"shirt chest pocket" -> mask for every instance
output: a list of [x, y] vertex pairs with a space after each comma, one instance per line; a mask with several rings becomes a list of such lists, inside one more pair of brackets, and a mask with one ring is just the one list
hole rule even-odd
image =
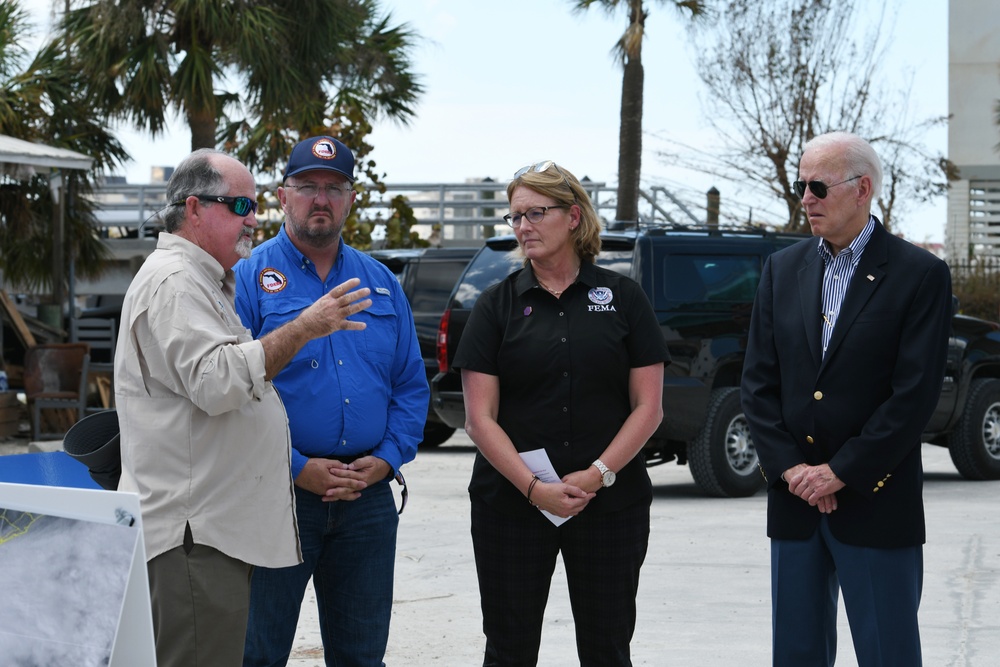
[[360, 335], [362, 339], [358, 348], [360, 355], [369, 362], [380, 364], [390, 364], [394, 356], [399, 338], [399, 319], [389, 298], [379, 298], [376, 294], [372, 305], [368, 308], [350, 319], [363, 322], [367, 325], [363, 331], [357, 332], [351, 331], [343, 332], [347, 335]]
[[[279, 293], [260, 299], [260, 312], [262, 320], [261, 329], [257, 336], [258, 339], [296, 318], [314, 302], [306, 296]], [[289, 364], [309, 363], [313, 364], [322, 352], [322, 345], [318, 340], [314, 339], [306, 342]]]
[[262, 321], [262, 330], [260, 335], [268, 333], [293, 320], [305, 309], [312, 305], [313, 301], [307, 297], [279, 293], [260, 299], [260, 313]]

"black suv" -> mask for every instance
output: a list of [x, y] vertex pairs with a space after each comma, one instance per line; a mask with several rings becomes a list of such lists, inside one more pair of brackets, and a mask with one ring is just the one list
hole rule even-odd
[[[369, 254], [385, 265], [396, 275], [410, 303], [413, 314], [417, 336], [429, 382], [437, 372], [436, 345], [438, 325], [456, 281], [479, 248], [436, 248], [372, 250]], [[442, 421], [433, 409], [429, 408], [421, 447], [436, 447], [444, 442], [454, 434], [455, 428]]]
[[[765, 258], [772, 252], [802, 240], [805, 236], [744, 229], [674, 227], [602, 234], [603, 247], [596, 263], [636, 279], [653, 305], [672, 358], [664, 376], [664, 420], [644, 449], [647, 466], [673, 461], [690, 464], [693, 478], [708, 495], [734, 497], [751, 495], [763, 487], [755, 451], [740, 403], [739, 389], [752, 304]], [[925, 434], [925, 442], [948, 446], [959, 473], [971, 479], [1000, 479], [1000, 379], [1000, 325], [956, 314], [942, 396]], [[452, 293], [450, 303], [441, 320], [438, 347], [439, 372], [432, 380], [432, 405], [444, 423], [461, 428], [465, 419], [460, 376], [450, 365], [473, 304], [483, 290], [520, 266], [514, 237], [492, 238], [471, 262]]]

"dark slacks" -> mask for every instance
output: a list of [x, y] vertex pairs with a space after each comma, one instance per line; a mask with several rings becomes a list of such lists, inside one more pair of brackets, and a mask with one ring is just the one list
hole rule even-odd
[[640, 569], [646, 554], [649, 535], [649, 500], [609, 514], [591, 515], [586, 511], [557, 528], [537, 510], [528, 519], [498, 512], [479, 499], [472, 498], [472, 535], [480, 589], [486, 645], [484, 667], [529, 667], [537, 664], [544, 613], [557, 555], [562, 553], [575, 625], [577, 648], [581, 667], [631, 667], [630, 646], [636, 620], [636, 599]]
[[214, 667], [241, 666], [249, 606], [252, 566], [210, 547], [194, 544], [188, 553], [184, 546], [174, 548], [147, 562], [157, 660], [158, 667], [189, 667], [193, 665], [210, 665]]
[[847, 545], [834, 538], [824, 515], [815, 534], [808, 540], [771, 540], [773, 659], [774, 667], [832, 666], [836, 657], [838, 590], [842, 591], [859, 667], [920, 667], [921, 651], [917, 615], [921, 595], [923, 563], [921, 546], [893, 549], [880, 549]]

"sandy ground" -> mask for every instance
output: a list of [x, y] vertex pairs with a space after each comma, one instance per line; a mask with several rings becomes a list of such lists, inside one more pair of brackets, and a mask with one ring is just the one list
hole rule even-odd
[[[668, 464], [649, 470], [654, 484], [650, 545], [640, 584], [637, 627], [632, 646], [633, 663], [637, 666], [762, 667], [770, 664], [769, 544], [765, 535], [765, 498], [719, 499], [706, 498], [692, 481], [686, 467]], [[469, 502], [466, 490], [475, 451], [466, 435], [461, 431], [442, 447], [422, 452], [404, 468], [411, 496], [399, 528], [393, 618], [385, 663], [391, 667], [465, 667], [482, 663], [483, 641], [477, 582], [469, 532]], [[994, 667], [1000, 654], [1000, 526], [996, 519], [1000, 482], [969, 482], [959, 477], [945, 449], [924, 445], [923, 455], [926, 473], [925, 498], [928, 531], [921, 622], [924, 663], [928, 667]], [[563, 568], [557, 567], [550, 592], [539, 663], [543, 667], [570, 667], [578, 664]], [[303, 605], [290, 667], [323, 667], [322, 648], [311, 589]], [[846, 616], [840, 606], [838, 667], [857, 667]], [[23, 442], [0, 442], [0, 455], [25, 452]], [[11, 591], [9, 578], [0, 601]]]
[[[706, 498], [695, 486], [686, 467], [668, 464], [649, 470], [654, 484], [650, 549], [643, 570], [638, 601], [638, 622], [632, 650], [635, 666], [724, 667], [770, 665], [769, 545], [764, 532], [765, 498], [727, 499]], [[410, 499], [399, 528], [393, 618], [386, 661], [387, 666], [466, 666], [482, 664], [483, 646], [477, 582], [469, 532], [467, 484], [474, 452], [466, 435], [461, 431], [443, 447], [421, 453], [404, 469], [410, 488]], [[1000, 482], [967, 482], [957, 475], [946, 450], [927, 445], [923, 448], [927, 479], [925, 493], [929, 541], [925, 551], [925, 584], [921, 615], [924, 664], [930, 667], [993, 667], [1000, 652], [1000, 527], [995, 518], [1000, 495]], [[578, 664], [564, 572], [559, 566], [553, 580], [545, 622], [539, 666], [568, 667]], [[310, 592], [304, 602], [291, 667], [323, 667], [314, 601]], [[841, 605], [838, 667], [857, 667], [847, 622]]]

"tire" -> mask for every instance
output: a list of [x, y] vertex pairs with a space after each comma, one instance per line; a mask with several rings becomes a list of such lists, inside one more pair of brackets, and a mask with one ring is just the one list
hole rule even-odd
[[948, 437], [949, 452], [952, 460], [959, 473], [967, 480], [1000, 480], [1000, 380], [992, 379], [977, 379], [972, 381], [962, 415], [955, 427]]
[[709, 495], [716, 497], [751, 497], [765, 486], [765, 482], [759, 470], [758, 459], [750, 434], [749, 427], [740, 403], [740, 390], [737, 386], [713, 390], [710, 396], [704, 427], [698, 436], [688, 444], [688, 459], [694, 481]]
[[434, 448], [439, 446], [445, 442], [455, 433], [456, 429], [440, 423], [428, 421], [425, 425], [424, 432], [424, 439], [419, 445], [420, 448]]

